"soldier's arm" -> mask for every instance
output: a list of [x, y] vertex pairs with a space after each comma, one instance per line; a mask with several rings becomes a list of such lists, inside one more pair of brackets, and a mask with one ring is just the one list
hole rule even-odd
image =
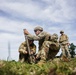
[[18, 53], [23, 53], [23, 54], [27, 53], [26, 49], [26, 45], [25, 47], [23, 42], [20, 46], [18, 51], [20, 52]]
[[19, 54], [20, 53], [26, 54], [27, 52], [25, 49], [27, 48], [22, 49], [24, 48], [20, 48], [19, 50]]
[[37, 36], [29, 34], [28, 36], [27, 34], [28, 39], [38, 40], [41, 39]]
[[45, 35], [44, 31], [43, 33], [42, 31], [38, 36], [32, 35], [25, 29], [24, 30], [24, 34], [27, 35], [27, 36], [29, 39], [38, 40], [42, 39]]
[[68, 46], [70, 45], [68, 36], [66, 34], [65, 37], [66, 35], [66, 40], [63, 41], [66, 41]]
[[23, 29], [24, 33], [24, 35], [26, 35], [30, 34], [27, 29]]
[[32, 35], [30, 34], [26, 36], [30, 39], [37, 40], [43, 39], [41, 38], [45, 37], [45, 34], [44, 33], [40, 33], [38, 36]]
[[61, 37], [60, 35], [59, 42], [59, 43], [63, 42], [61, 41]]

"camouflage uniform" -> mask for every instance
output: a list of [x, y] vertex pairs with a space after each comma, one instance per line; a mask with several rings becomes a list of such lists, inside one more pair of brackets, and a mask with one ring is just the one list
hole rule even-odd
[[[39, 41], [39, 51], [37, 55], [38, 58], [41, 58], [41, 60], [46, 60], [48, 58], [48, 55], [50, 55], [51, 51], [49, 51], [49, 49], [51, 45], [54, 44], [56, 46], [56, 43], [55, 42], [59, 43], [53, 39], [52, 39], [51, 34], [48, 33], [43, 31], [43, 28], [40, 27], [37, 27], [34, 29], [34, 31], [39, 30], [42, 32], [38, 35], [35, 36], [35, 35], [32, 35], [30, 34], [28, 35], [28, 38], [32, 38], [33, 40], [36, 40]], [[59, 47], [59, 44], [58, 44], [58, 47]], [[54, 40], [54, 41], [53, 40]], [[53, 41], [53, 42], [52, 42]], [[59, 48], [58, 49], [59, 49]], [[57, 49], [56, 50], [57, 50]], [[49, 52], [50, 52], [50, 53]]]
[[[65, 34], [64, 34], [60, 36], [59, 41], [61, 48], [62, 52], [62, 56], [67, 57], [68, 54], [68, 57], [69, 59], [71, 55], [70, 56], [69, 48], [68, 43], [69, 45], [68, 36]], [[60, 33], [64, 33], [64, 31], [60, 31]], [[67, 53], [67, 54], [66, 54], [66, 53]]]
[[53, 59], [58, 52], [60, 48], [58, 40], [58, 38], [57, 34], [53, 34], [53, 36], [52, 34], [49, 41], [44, 41], [42, 45], [41, 51], [36, 55], [42, 59], [40, 60], [46, 60], [44, 61], [48, 60]]
[[[28, 50], [27, 46], [26, 41], [22, 43], [21, 44], [18, 51], [19, 51], [19, 61], [22, 62], [28, 61], [29, 54], [27, 53], [25, 53], [25, 51], [28, 52]], [[33, 53], [34, 55], [36, 51], [36, 46], [33, 42], [32, 44], [29, 44], [30, 49]]]

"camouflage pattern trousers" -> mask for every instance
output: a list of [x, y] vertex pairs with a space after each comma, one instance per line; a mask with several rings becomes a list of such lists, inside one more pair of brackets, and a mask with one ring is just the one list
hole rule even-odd
[[40, 49], [37, 55], [37, 57], [42, 58], [40, 59], [45, 61], [53, 58], [54, 56], [55, 58], [55, 56], [58, 52], [60, 48], [59, 45], [59, 43], [57, 41], [56, 43], [51, 41], [44, 41], [43, 46], [42, 44], [41, 51]]
[[69, 53], [69, 48], [67, 44], [62, 44], [61, 47], [62, 52], [62, 56], [64, 56], [70, 58], [71, 56], [70, 51]]

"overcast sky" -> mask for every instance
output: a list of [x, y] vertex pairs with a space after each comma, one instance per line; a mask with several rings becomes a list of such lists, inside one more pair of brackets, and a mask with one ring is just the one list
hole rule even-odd
[[59, 32], [61, 31], [59, 30], [64, 30], [65, 34], [67, 34], [69, 38], [70, 43], [74, 43], [76, 46], [76, 0], [0, 0], [0, 59], [2, 59], [7, 60], [8, 54], [8, 42], [10, 42], [11, 56], [12, 59], [14, 60], [18, 60], [18, 49], [19, 45], [26, 39], [24, 39], [23, 30], [25, 28], [32, 34], [34, 34], [34, 30], [33, 32], [34, 27], [39, 26], [43, 27], [44, 31], [46, 31], [50, 33], [51, 34], [56, 33], [60, 36]]

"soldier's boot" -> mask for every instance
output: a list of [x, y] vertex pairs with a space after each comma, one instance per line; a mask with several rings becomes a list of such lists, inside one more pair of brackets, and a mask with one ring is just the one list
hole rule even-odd
[[71, 55], [68, 49], [67, 54], [68, 52], [68, 57], [67, 57], [70, 62], [71, 59]]
[[62, 57], [66, 57], [66, 51], [64, 50], [62, 50]]
[[41, 57], [41, 58], [39, 62], [37, 63], [40, 65], [44, 64], [45, 62], [46, 64], [46, 57], [42, 56]]
[[61, 60], [65, 62], [69, 62], [69, 60], [66, 56], [62, 56], [61, 59]]
[[40, 60], [37, 64], [41, 66], [42, 65], [47, 62], [44, 60]]
[[69, 56], [67, 57], [70, 62], [71, 60], [71, 55], [67, 55]]

